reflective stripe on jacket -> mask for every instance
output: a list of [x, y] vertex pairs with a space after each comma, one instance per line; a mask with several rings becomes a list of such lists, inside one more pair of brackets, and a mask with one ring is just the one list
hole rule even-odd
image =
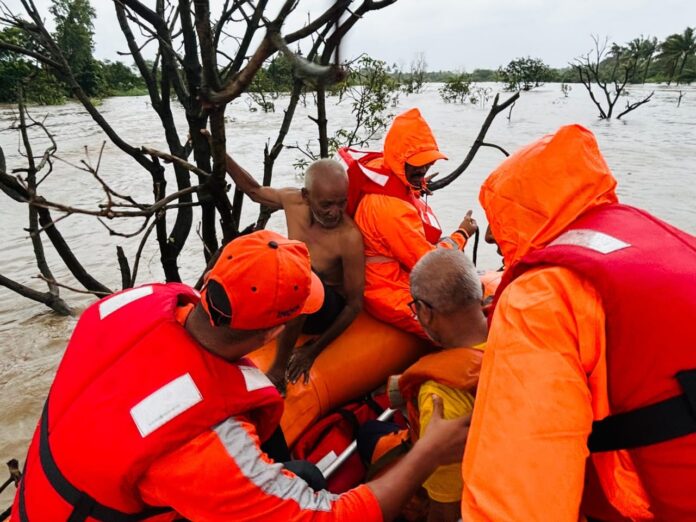
[[381, 152], [362, 151], [351, 148], [342, 148], [337, 151], [336, 158], [344, 164], [349, 177], [349, 189], [347, 211], [351, 217], [355, 216], [359, 204], [365, 194], [381, 194], [397, 198], [411, 204], [416, 210], [420, 218], [426, 239], [432, 244], [436, 244], [441, 238], [442, 230], [438, 220], [433, 211], [421, 197], [417, 197], [411, 188], [402, 181], [383, 164], [384, 158]]
[[[511, 270], [510, 277], [514, 278], [535, 267], [557, 265], [570, 269], [592, 284], [599, 291], [606, 317], [606, 351], [609, 407], [611, 414], [625, 413], [684, 393], [674, 375], [683, 370], [696, 369], [696, 350], [688, 348], [689, 339], [696, 340], [696, 324], [693, 320], [696, 309], [696, 239], [640, 210], [629, 206], [613, 204], [595, 208], [584, 215], [547, 246], [526, 256]], [[685, 520], [696, 516], [696, 498], [690, 485], [696, 484], [696, 433], [668, 441], [629, 450], [628, 454], [637, 471], [653, 512], [658, 520]], [[600, 482], [609, 482], [601, 463], [607, 457], [592, 455]]]
[[[612, 413], [609, 376], [622, 368], [608, 368], [607, 343], [615, 344], [600, 288], [574, 270], [560, 266], [556, 259], [552, 264], [537, 266], [523, 273], [499, 293], [483, 361], [473, 418], [463, 462], [462, 516], [466, 521], [493, 520], [578, 520], [586, 477], [587, 441], [593, 422]], [[616, 183], [590, 131], [572, 124], [519, 150], [499, 166], [482, 185], [480, 199], [509, 271], [528, 255], [546, 247], [584, 216], [599, 208], [616, 203]], [[646, 467], [638, 466], [627, 450], [594, 454], [591, 459], [613, 513], [589, 513], [604, 520], [646, 519], [689, 520], [693, 512], [664, 518], [666, 503], [691, 495], [693, 481], [674, 484], [674, 491], [645, 493], [651, 478], [643, 485]], [[687, 303], [669, 300], [680, 295], [668, 278], [659, 277], [656, 286], [638, 270], [624, 271], [625, 285], [646, 285], [645, 292], [635, 289], [645, 302], [625, 302], [628, 309], [660, 303], [660, 314], [694, 315], [693, 309], [677, 309]], [[648, 317], [637, 329], [655, 328], [651, 347], [642, 342], [631, 348], [631, 357], [641, 358], [634, 350], [648, 350], [650, 359], [684, 347], [675, 337], [689, 327], [683, 321], [676, 331], [665, 330], [660, 322]], [[664, 251], [663, 266], [670, 267], [670, 256], [692, 255], [686, 242]], [[691, 466], [693, 452], [665, 455], [669, 463], [684, 457], [686, 467]], [[636, 378], [649, 390], [649, 372], [642, 376], [627, 376], [625, 384]], [[651, 472], [670, 473], [655, 461]], [[643, 240], [653, 241], [649, 233]], [[656, 240], [666, 239], [661, 233]]]
[[29, 450], [25, 471], [13, 510], [13, 520], [49, 521], [70, 520], [137, 520], [147, 516], [150, 505], [141, 498], [137, 487], [141, 479], [155, 461], [235, 415], [243, 414], [254, 422], [262, 439], [269, 437], [278, 425], [282, 409], [282, 400], [275, 389], [258, 369], [245, 359], [232, 364], [200, 347], [176, 319], [177, 305], [198, 302], [198, 293], [182, 284], [153, 284], [127, 290], [106, 298], [89, 307], [79, 320], [53, 382], [43, 417]]

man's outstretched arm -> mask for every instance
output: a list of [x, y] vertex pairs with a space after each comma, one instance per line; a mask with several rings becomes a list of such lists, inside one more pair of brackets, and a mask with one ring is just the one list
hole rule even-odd
[[283, 208], [284, 197], [291, 193], [296, 192], [296, 189], [289, 188], [279, 189], [260, 185], [255, 179], [228, 154], [226, 156], [226, 168], [227, 172], [233, 180], [237, 187], [255, 202], [273, 209], [279, 209]]
[[296, 522], [353, 522], [377, 522], [393, 520], [405, 503], [438, 465], [461, 460], [470, 419], [443, 420], [441, 399], [433, 397], [435, 413], [428, 432], [397, 464], [375, 480], [340, 495], [334, 495], [326, 491], [314, 491], [303, 480], [272, 461], [261, 450], [254, 426], [244, 419], [231, 418], [153, 463], [140, 481], [138, 489], [143, 501], [150, 505], [172, 507], [178, 514], [191, 520], [284, 520]]
[[[242, 167], [228, 154], [226, 154], [226, 170], [238, 188], [251, 199], [255, 202], [275, 210], [283, 208], [283, 203], [284, 197], [291, 193], [297, 192], [297, 189], [277, 189], [260, 185], [249, 172]], [[210, 132], [202, 128], [201, 133], [210, 139]]]

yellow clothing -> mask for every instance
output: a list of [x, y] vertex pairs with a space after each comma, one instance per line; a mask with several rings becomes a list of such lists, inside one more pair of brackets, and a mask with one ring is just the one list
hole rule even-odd
[[[443, 399], [444, 419], [452, 419], [471, 414], [474, 406], [474, 396], [469, 392], [440, 384], [432, 380], [428, 380], [421, 385], [418, 395], [418, 402], [420, 426], [420, 438], [424, 435], [433, 413], [433, 402], [431, 397], [434, 393]], [[423, 485], [432, 500], [443, 503], [455, 502], [461, 499], [463, 484], [462, 485], [461, 463], [455, 463], [438, 467]]]

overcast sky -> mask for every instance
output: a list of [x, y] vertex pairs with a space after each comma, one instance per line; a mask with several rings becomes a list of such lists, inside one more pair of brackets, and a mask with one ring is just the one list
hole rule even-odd
[[[363, 52], [387, 61], [407, 66], [418, 53], [424, 53], [429, 70], [449, 69], [471, 71], [476, 68], [496, 68], [519, 56], [539, 57], [551, 66], [562, 67], [571, 59], [592, 48], [591, 33], [609, 37], [613, 41], [623, 43], [642, 34], [663, 38], [672, 33], [681, 32], [688, 26], [696, 26], [696, 0], [398, 0], [395, 4], [377, 12], [370, 13], [356, 25], [345, 42], [343, 56], [355, 56]], [[95, 25], [96, 54], [98, 58], [127, 61], [116, 54], [127, 49], [119, 29], [111, 0], [90, 0], [98, 13]], [[295, 17], [288, 21], [288, 29], [298, 28], [308, 12], [316, 14], [331, 3], [327, 0], [301, 0]], [[37, 5], [46, 7], [51, 0], [36, 0]], [[282, 0], [270, 0], [270, 5], [279, 6]], [[212, 0], [212, 6], [220, 6], [223, 0]], [[6, 3], [11, 6], [19, 4], [18, 0], [11, 0]], [[153, 1], [143, 2], [152, 5]]]

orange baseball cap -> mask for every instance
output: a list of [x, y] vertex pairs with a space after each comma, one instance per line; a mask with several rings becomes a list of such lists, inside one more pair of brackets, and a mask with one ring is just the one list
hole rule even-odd
[[201, 302], [213, 325], [245, 330], [270, 328], [284, 323], [302, 314], [312, 314], [322, 306], [324, 298], [323, 284], [311, 269], [309, 251], [303, 242], [288, 239], [272, 231], [264, 230], [241, 236], [226, 245], [216, 263], [207, 275], [201, 295]]
[[406, 159], [406, 163], [415, 167], [420, 167], [434, 162], [438, 160], [443, 159], [447, 160], [449, 158], [437, 149], [431, 149], [425, 151], [419, 152], [411, 156]]

